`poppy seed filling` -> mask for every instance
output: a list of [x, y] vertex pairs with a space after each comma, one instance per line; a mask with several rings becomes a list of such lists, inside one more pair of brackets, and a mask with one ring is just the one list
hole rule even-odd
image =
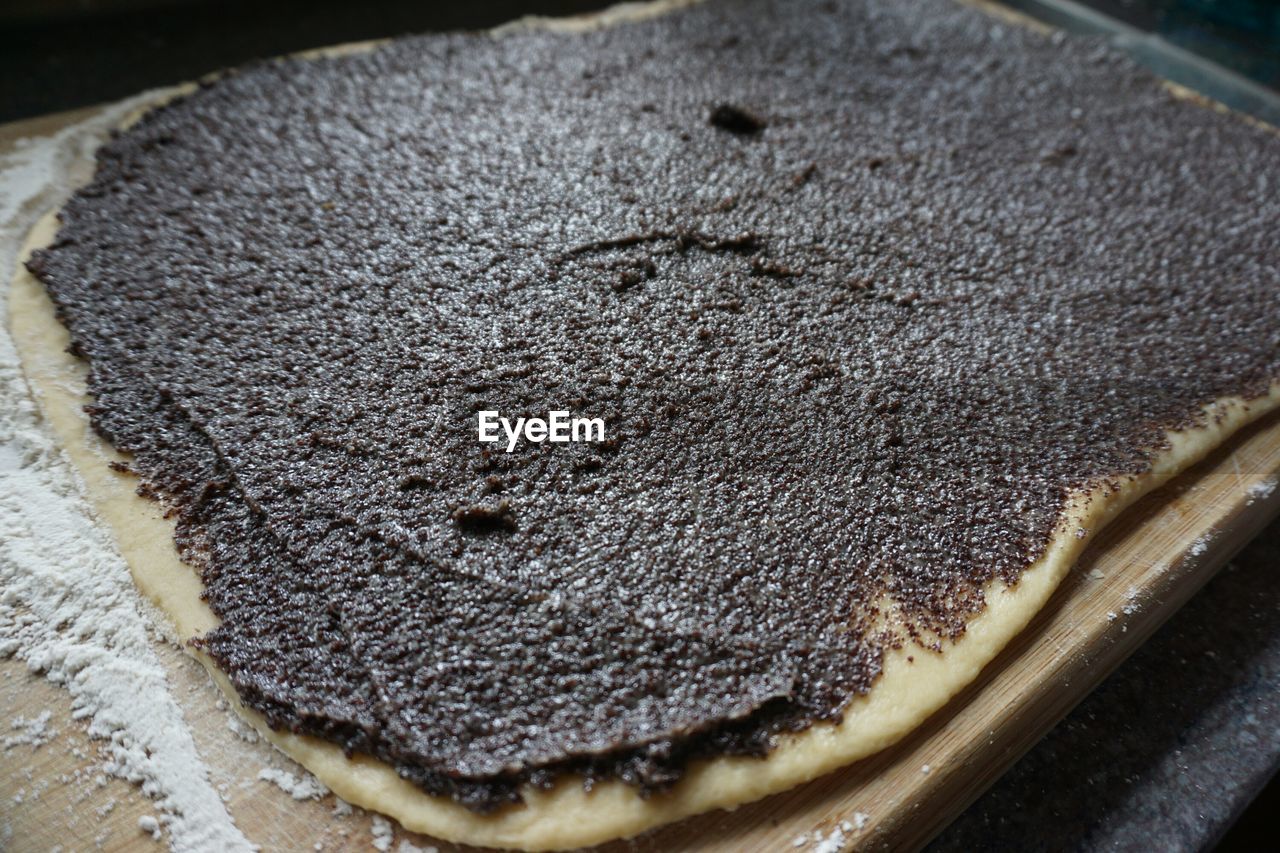
[[[198, 641], [268, 723], [383, 759], [424, 790], [484, 811], [519, 799], [519, 787], [574, 773], [662, 790], [695, 758], [767, 753], [775, 734], [838, 718], [845, 702], [872, 689], [887, 650], [911, 642], [946, 654], [996, 577], [1012, 583], [1047, 547], [1069, 494], [1142, 472], [1170, 429], [1194, 425], [1201, 405], [1228, 395], [1260, 396], [1280, 372], [1280, 138], [1182, 99], [1099, 43], [1036, 34], [942, 0], [711, 3], [593, 32], [415, 36], [342, 58], [288, 59], [240, 69], [149, 114], [101, 147], [96, 176], [66, 204], [57, 241], [30, 259], [89, 368], [92, 426], [130, 458], [143, 490], [173, 510], [180, 553], [199, 573], [220, 626]], [[490, 446], [476, 441], [477, 412], [529, 417], [559, 410], [604, 421], [606, 440]]]

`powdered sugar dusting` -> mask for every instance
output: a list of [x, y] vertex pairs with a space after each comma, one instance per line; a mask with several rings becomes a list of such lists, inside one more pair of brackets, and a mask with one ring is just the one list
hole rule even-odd
[[[149, 639], [145, 615], [124, 563], [79, 492], [73, 470], [43, 426], [20, 371], [16, 352], [7, 332], [0, 332], [0, 655], [15, 656], [70, 692], [74, 718], [87, 720], [89, 735], [104, 742], [108, 760], [103, 771], [138, 784], [162, 812], [160, 818], [145, 816], [138, 828], [157, 838], [166, 835], [171, 849], [243, 851], [254, 849], [236, 827], [211, 783]], [[44, 139], [24, 141], [11, 153], [0, 158], [0, 273], [6, 282], [15, 265], [22, 237], [40, 214], [67, 195], [66, 177], [125, 115], [153, 96], [144, 96], [103, 111], [97, 118]], [[33, 746], [42, 735], [47, 718], [23, 729]], [[0, 330], [8, 327], [5, 300], [0, 300]]]

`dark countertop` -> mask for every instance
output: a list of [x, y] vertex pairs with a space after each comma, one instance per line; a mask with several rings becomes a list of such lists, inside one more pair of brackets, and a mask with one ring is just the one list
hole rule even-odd
[[[1280, 586], [1272, 575], [1280, 562], [1280, 520], [1252, 543], [1144, 646], [936, 840], [929, 850], [1192, 850], [1212, 847], [1280, 767]], [[607, 0], [506, 0], [450, 5], [399, 0], [371, 0], [358, 4], [335, 0], [225, 0], [54, 0], [48, 3], [22, 2], [0, 9], [0, 122], [117, 99], [145, 88], [191, 79], [224, 66], [314, 46], [428, 30], [487, 27], [526, 13], [568, 14], [611, 5]], [[1257, 32], [1240, 34], [1255, 6], [1272, 39], [1280, 37], [1280, 7], [1252, 0], [1213, 4], [1219, 19], [1207, 30], [1193, 18], [1199, 0], [1087, 0], [1091, 6], [1120, 10], [1128, 22], [1166, 32], [1176, 24], [1179, 43], [1194, 48], [1211, 40], [1214, 58], [1233, 57], [1235, 68], [1275, 84], [1274, 41], [1259, 47]], [[1280, 789], [1272, 782], [1221, 847], [1250, 850], [1248, 833], [1264, 828], [1273, 836], [1280, 810]]]
[[[931, 853], [997, 848], [1024, 850], [1197, 850], [1212, 847], [1280, 768], [1280, 588], [1275, 573], [1280, 564], [1280, 524], [1277, 520], [1252, 542], [1143, 646], [930, 845]], [[1274, 828], [1274, 790], [1257, 803]]]

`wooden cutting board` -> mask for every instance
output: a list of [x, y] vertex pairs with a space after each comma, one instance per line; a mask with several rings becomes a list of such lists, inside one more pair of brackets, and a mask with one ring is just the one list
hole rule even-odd
[[[1192, 470], [1136, 504], [1099, 535], [1043, 612], [971, 685], [906, 740], [876, 756], [798, 788], [728, 812], [711, 813], [664, 828], [641, 839], [605, 846], [608, 851], [712, 850], [717, 851], [806, 850], [820, 837], [843, 836], [845, 849], [910, 849], [924, 844], [958, 814], [1166, 620], [1280, 510], [1280, 417], [1279, 413], [1251, 427]], [[15, 851], [147, 849], [155, 843], [139, 829], [139, 818], [156, 815], [153, 805], [131, 784], [101, 775], [99, 746], [88, 739], [84, 724], [73, 720], [69, 695], [10, 658], [0, 665], [0, 741], [10, 720], [35, 718], [47, 710], [54, 738], [36, 748], [22, 743], [0, 751], [0, 848]], [[302, 771], [263, 742], [246, 742], [233, 729], [234, 721], [201, 666], [179, 650], [157, 641], [157, 650], [214, 783], [224, 794], [228, 809], [245, 835], [266, 850], [369, 850], [373, 840], [369, 813], [336, 814], [334, 797], [298, 801], [257, 775], [266, 767]], [[9, 150], [19, 138], [48, 134], [95, 113], [92, 108], [0, 127], [0, 153]], [[393, 850], [403, 841], [447, 851], [461, 849], [397, 829]]]

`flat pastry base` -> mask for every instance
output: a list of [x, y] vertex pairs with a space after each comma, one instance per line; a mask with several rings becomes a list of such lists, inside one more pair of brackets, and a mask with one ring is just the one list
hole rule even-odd
[[[394, 817], [406, 828], [444, 839], [472, 844], [537, 850], [576, 847], [628, 836], [691, 815], [717, 808], [729, 808], [789, 788], [877, 752], [903, 737], [969, 683], [1043, 606], [1097, 531], [1130, 503], [1204, 457], [1238, 429], [1280, 405], [1279, 382], [1268, 396], [1247, 403], [1231, 397], [1207, 407], [1205, 426], [1170, 435], [1170, 446], [1144, 475], [1124, 480], [1117, 491], [1078, 496], [1069, 505], [1046, 553], [1011, 589], [996, 581], [987, 590], [988, 607], [970, 622], [965, 636], [937, 655], [914, 648], [887, 654], [883, 674], [869, 694], [851, 702], [840, 725], [819, 725], [802, 734], [782, 737], [768, 758], [721, 758], [697, 764], [671, 792], [644, 800], [622, 782], [605, 782], [586, 794], [577, 780], [566, 779], [550, 791], [526, 790], [525, 803], [480, 816], [446, 799], [425, 794], [381, 762], [362, 756], [349, 759], [332, 743], [270, 730], [260, 716], [240, 704], [231, 685], [211, 661], [196, 653], [237, 711], [271, 742], [307, 768], [344, 800]], [[87, 402], [84, 363], [65, 352], [69, 339], [40, 283], [20, 267], [9, 294], [12, 334], [26, 373], [48, 423], [83, 479], [85, 491], [101, 519], [110, 527], [141, 591], [170, 616], [180, 637], [199, 636], [217, 623], [200, 597], [201, 586], [193, 571], [179, 560], [173, 544], [173, 526], [157, 504], [136, 495], [137, 479], [107, 466], [123, 458], [90, 430], [82, 408]], [[57, 224], [51, 213], [30, 233], [21, 257], [53, 240]], [[622, 10], [610, 18], [633, 16], [635, 10]]]

